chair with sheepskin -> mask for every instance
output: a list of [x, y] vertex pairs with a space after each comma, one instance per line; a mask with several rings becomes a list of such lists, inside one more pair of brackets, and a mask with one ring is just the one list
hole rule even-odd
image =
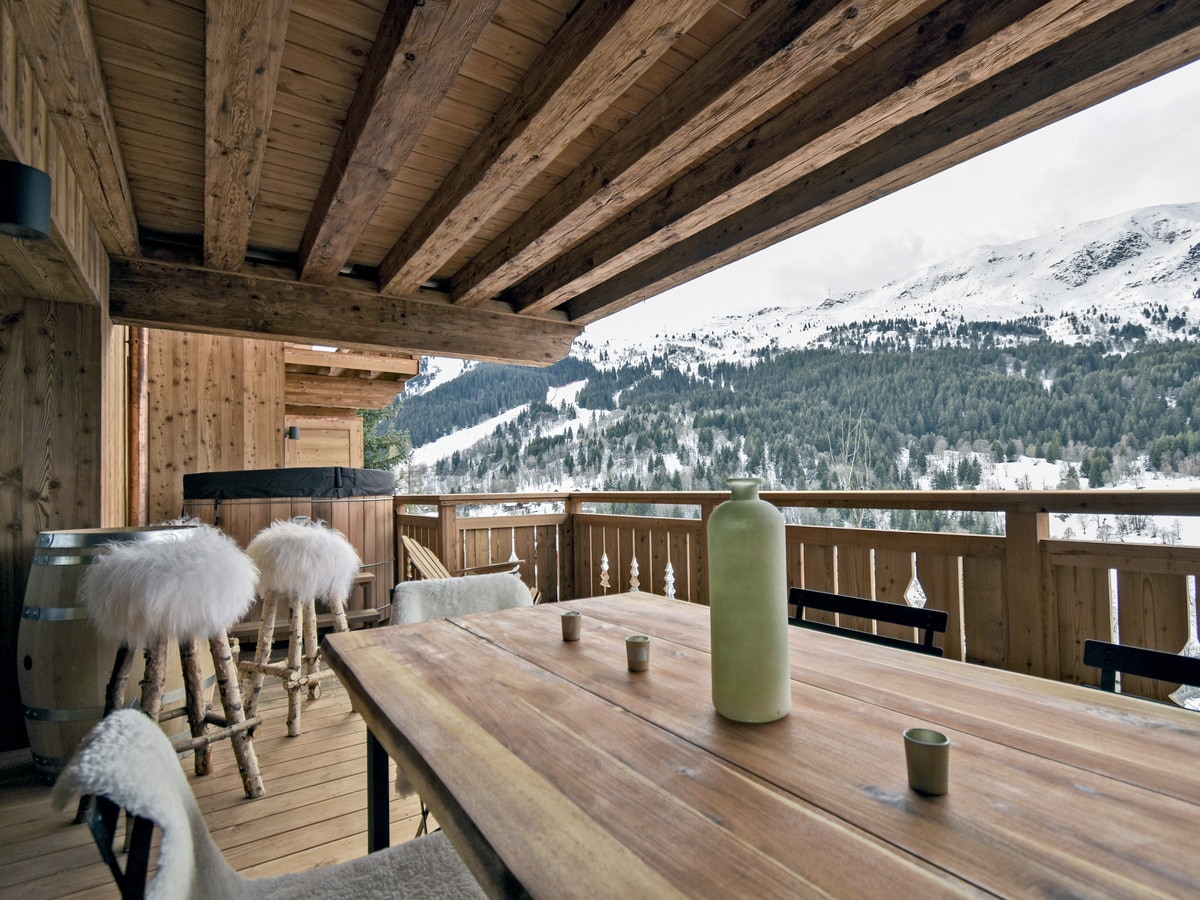
[[[288, 735], [300, 734], [302, 689], [307, 688], [310, 700], [320, 697], [320, 681], [334, 672], [321, 669], [315, 606], [316, 599], [323, 600], [334, 616], [336, 631], [348, 631], [345, 603], [361, 564], [355, 549], [340, 532], [320, 522], [301, 519], [276, 521], [256, 535], [247, 547], [247, 554], [259, 568], [259, 591], [263, 605], [254, 660], [240, 662], [247, 713], [254, 715], [265, 676], [281, 677], [288, 696]], [[290, 611], [290, 628], [286, 661], [270, 662], [276, 618], [281, 607]]]
[[[282, 900], [318, 900], [322, 898], [481, 898], [485, 895], [443, 833], [422, 837], [346, 862], [309, 871], [247, 879], [232, 869], [211, 837], [194, 796], [163, 732], [136, 710], [121, 710], [101, 721], [86, 737], [56, 782], [50, 799], [60, 810], [77, 795], [93, 796], [89, 824], [103, 859], [108, 864], [123, 898], [182, 898], [222, 900], [226, 898], [278, 898]], [[132, 839], [123, 871], [113, 847], [117, 814], [122, 806], [130, 813]], [[147, 883], [154, 826], [162, 832], [154, 877]]]
[[[230, 738], [247, 798], [261, 797], [264, 791], [250, 732], [261, 720], [244, 711], [234, 658], [227, 632], [247, 611], [254, 602], [257, 568], [232, 539], [209, 525], [181, 528], [175, 538], [162, 541], [112, 544], [80, 580], [79, 594], [98, 633], [120, 645], [106, 691], [105, 716], [125, 707], [125, 690], [136, 648], [144, 646], [146, 664], [140, 699], [141, 709], [152, 720], [160, 720], [168, 641], [178, 641], [187, 701], [181, 710], [161, 717], [187, 714], [192, 738], [174, 743], [175, 752], [194, 751], [196, 775], [210, 772], [210, 743]], [[204, 696], [197, 650], [200, 640], [207, 640], [212, 654], [224, 716], [213, 714]]]

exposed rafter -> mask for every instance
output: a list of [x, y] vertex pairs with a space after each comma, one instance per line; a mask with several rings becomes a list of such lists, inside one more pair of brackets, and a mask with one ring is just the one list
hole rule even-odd
[[970, 0], [949, 0], [713, 157], [558, 258], [502, 295], [518, 309], [536, 314], [559, 305], [673, 244], [723, 219], [908, 120], [926, 112], [1057, 41], [1078, 28], [1125, 4], [1126, 0], [1097, 0], [1083, 5], [1073, 0], [1051, 0], [1031, 14], [1029, 0], [1004, 0], [986, 5]]
[[847, 58], [930, 4], [930, 0], [864, 5], [854, 0], [824, 0], [800, 5], [792, 0], [768, 0], [706, 56], [664, 91], [624, 129], [614, 135], [452, 278], [451, 295], [456, 303], [471, 306], [492, 298], [657, 189], [666, 177], [686, 172], [716, 144], [728, 140], [755, 123], [763, 107], [783, 103], [825, 77]]
[[0, 80], [0, 123], [19, 120], [20, 136], [8, 140], [14, 157], [53, 169], [55, 236], [48, 242], [0, 248], [0, 267], [21, 295], [102, 303], [109, 270], [90, 217], [121, 261], [112, 283], [114, 310], [137, 324], [359, 348], [544, 363], [563, 357], [582, 324], [593, 321], [1188, 62], [1200, 59], [1197, 0], [480, 0], [251, 0], [0, 0], [20, 21], [0, 36], [4, 60], [30, 55], [37, 72], [6, 67]]
[[365, 409], [376, 409], [388, 406], [403, 389], [403, 383], [392, 381], [373, 381], [346, 376], [305, 375], [288, 372], [285, 376], [285, 401], [288, 406], [293, 407], [302, 405], [326, 408]]
[[489, 308], [467, 310], [431, 299], [385, 297], [368, 288], [347, 285], [319, 286], [253, 272], [231, 273], [151, 260], [122, 258], [114, 260], [109, 304], [113, 321], [130, 325], [242, 337], [329, 344], [359, 350], [402, 350], [408, 353], [459, 357], [540, 366], [549, 365], [565, 357], [582, 327], [550, 319], [533, 319]]
[[299, 347], [290, 344], [285, 347], [285, 365], [310, 368], [315, 372], [319, 370], [323, 373], [340, 375], [356, 371], [360, 376], [373, 377], [381, 375], [400, 376], [404, 379], [419, 375], [420, 361], [416, 357], [341, 351], [330, 351]]
[[85, 0], [7, 0], [16, 34], [35, 75], [38, 88], [44, 99], [102, 242], [109, 253], [131, 255], [139, 253], [138, 227], [113, 115], [109, 103]]
[[261, 175], [289, 16], [291, 0], [208, 0], [206, 8], [204, 257], [206, 267], [233, 270], [242, 268]]
[[1147, 81], [1195, 58], [1200, 45], [1200, 4], [1138, 0], [920, 115], [848, 152], [789, 185], [743, 208], [570, 300], [565, 306], [572, 321], [587, 323], [820, 224], [967, 159], [1112, 96], [1118, 90]]
[[391, 0], [386, 12], [311, 213], [299, 250], [300, 279], [323, 284], [331, 283], [350, 256], [359, 237], [433, 116], [436, 106], [494, 12], [499, 0], [458, 3]]
[[384, 259], [380, 267], [380, 287], [387, 294], [402, 294], [413, 291], [440, 269], [510, 197], [525, 187], [683, 35], [714, 2], [710, 0], [584, 0], [548, 45], [533, 70], [463, 156], [459, 165]]

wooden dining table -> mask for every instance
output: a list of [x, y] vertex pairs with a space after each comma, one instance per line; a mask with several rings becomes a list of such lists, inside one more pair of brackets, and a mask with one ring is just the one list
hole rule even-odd
[[[790, 629], [792, 704], [790, 715], [774, 723], [751, 725], [724, 720], [711, 706], [708, 610], [703, 606], [632, 593], [330, 635], [324, 650], [368, 726], [371, 849], [387, 846], [388, 756], [394, 759], [485, 888], [494, 896], [575, 897], [847, 897], [985, 895], [1012, 897], [1200, 896], [1200, 714], [1162, 704], [797, 628]], [[907, 785], [902, 732], [916, 725], [943, 731], [951, 740], [949, 793], [923, 796]], [[634, 633], [650, 636], [650, 666], [646, 672], [628, 672], [623, 640]], [[581, 641], [562, 641], [559, 618], [567, 608], [583, 613]]]

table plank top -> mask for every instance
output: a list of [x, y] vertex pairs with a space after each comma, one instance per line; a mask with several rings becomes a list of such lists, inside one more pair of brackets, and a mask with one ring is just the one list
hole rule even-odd
[[[747, 725], [726, 721], [711, 708], [707, 609], [634, 593], [329, 636], [326, 651], [371, 730], [406, 771], [477, 875], [536, 896], [628, 896], [972, 895], [1180, 895], [1200, 892], [1200, 858], [1182, 848], [1200, 827], [1200, 784], [1194, 763], [1200, 748], [1200, 717], [1187, 711], [800, 629], [791, 629], [793, 712], [775, 724]], [[926, 798], [907, 788], [901, 732], [917, 724], [938, 728], [952, 737], [951, 792]], [[630, 674], [624, 662], [624, 638], [634, 632], [652, 636], [650, 671]], [[584, 612], [583, 639], [562, 642], [557, 615], [567, 607]]]

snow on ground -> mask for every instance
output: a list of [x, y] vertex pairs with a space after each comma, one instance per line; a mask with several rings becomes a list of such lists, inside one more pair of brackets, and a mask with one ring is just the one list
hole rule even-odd
[[[1162, 516], [1146, 517], [1103, 515], [1053, 514], [1050, 521], [1051, 537], [1058, 539], [1096, 540], [1103, 533], [1103, 539], [1139, 543], [1169, 543], [1200, 547], [1200, 479], [1179, 476], [1165, 477], [1161, 473], [1145, 470], [1143, 459], [1130, 475], [1116, 484], [1102, 487], [1097, 491], [1126, 490], [1144, 490], [1197, 491], [1196, 516]], [[1065, 478], [1069, 463], [1061, 461], [1052, 463], [1042, 459], [1023, 456], [1014, 461], [991, 464], [983, 457], [984, 473], [980, 490], [1026, 490], [1047, 491], [1059, 489]], [[931, 465], [957, 465], [960, 454], [949, 452], [940, 463], [931, 457]], [[1088, 479], [1080, 478], [1081, 489], [1088, 489]], [[922, 488], [929, 488], [931, 479], [921, 479]]]
[[552, 387], [548, 390], [546, 402], [552, 406], [557, 407], [565, 403], [570, 406], [578, 407], [578, 396], [587, 383], [587, 378], [559, 387]]
[[528, 409], [528, 404], [514, 408], [474, 426], [460, 429], [450, 434], [415, 449], [411, 456], [411, 465], [422, 466], [433, 466], [441, 459], [449, 456], [456, 451], [464, 451], [489, 435], [499, 426], [507, 424], [518, 417], [521, 413]]

